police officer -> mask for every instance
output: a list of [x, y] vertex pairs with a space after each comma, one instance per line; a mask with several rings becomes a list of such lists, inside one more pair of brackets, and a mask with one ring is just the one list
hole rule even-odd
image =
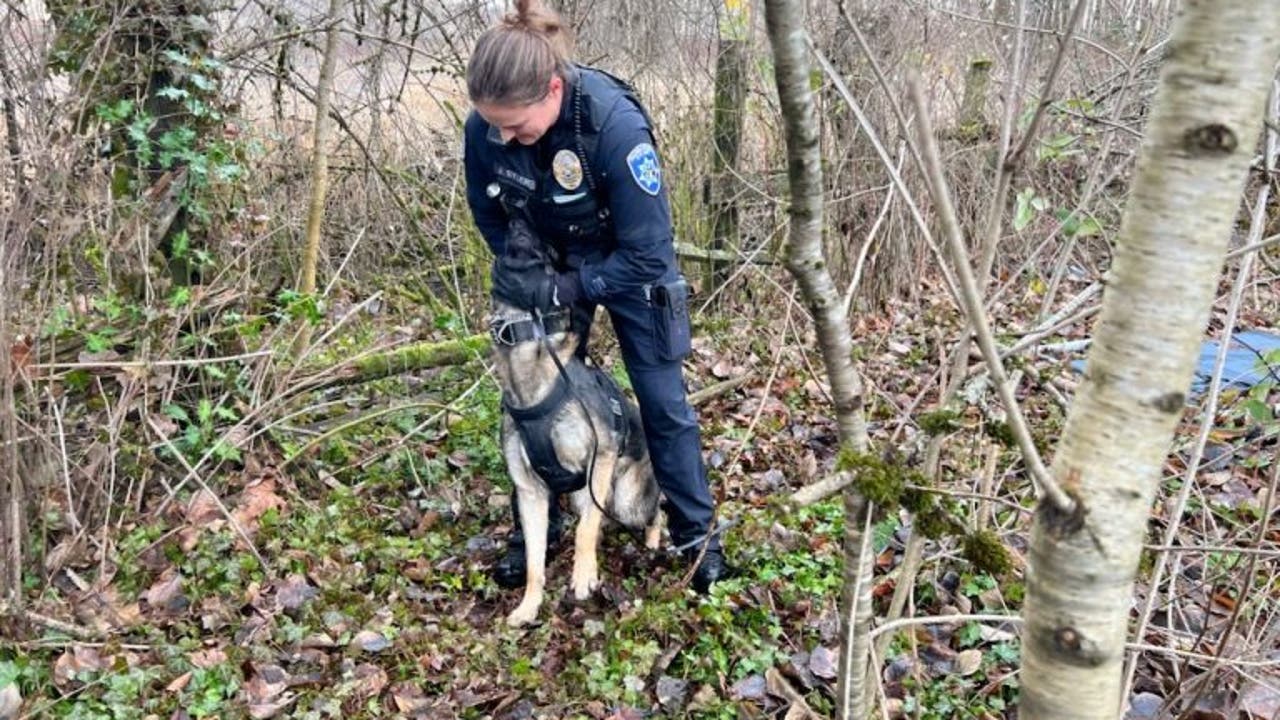
[[[629, 86], [604, 72], [570, 63], [570, 31], [557, 14], [530, 0], [517, 0], [515, 12], [479, 37], [467, 70], [467, 87], [474, 109], [465, 124], [465, 166], [468, 200], [476, 225], [495, 255], [494, 292], [530, 309], [570, 305], [587, 326], [578, 328], [585, 339], [597, 304], [609, 312], [638, 404], [657, 481], [665, 497], [671, 541], [692, 561], [709, 533], [714, 508], [701, 455], [699, 428], [685, 391], [681, 362], [690, 350], [687, 286], [677, 270], [668, 198], [648, 116]], [[526, 220], [558, 256], [558, 274], [530, 273], [504, 264], [505, 234], [512, 219]], [[506, 554], [494, 568], [495, 581], [508, 588], [524, 585], [525, 560], [518, 512]], [[691, 582], [700, 593], [730, 572], [714, 534]], [[559, 517], [552, 517], [550, 542], [554, 544], [560, 531]]]

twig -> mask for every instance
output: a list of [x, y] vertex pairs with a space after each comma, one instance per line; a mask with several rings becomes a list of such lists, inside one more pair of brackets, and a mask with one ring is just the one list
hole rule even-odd
[[1280, 242], [1280, 234], [1275, 234], [1255, 243], [1252, 243], [1232, 251], [1226, 254], [1225, 260], [1230, 260], [1243, 255], [1261, 250]]
[[743, 385], [755, 376], [754, 370], [749, 370], [742, 375], [716, 383], [689, 394], [688, 399], [690, 405], [697, 406], [706, 401], [724, 394]]
[[989, 372], [1007, 412], [1009, 425], [1017, 439], [1030, 475], [1039, 492], [1061, 512], [1071, 514], [1076, 504], [1057, 484], [1045, 467], [1031, 437], [1021, 410], [1009, 384], [984, 312], [978, 286], [968, 260], [965, 246], [943, 174], [922, 88], [917, 76], [913, 75], [909, 83], [921, 136], [921, 144], [935, 203], [938, 207], [945, 236], [953, 256], [953, 263], [961, 284], [961, 299], [980, 348], [987, 361]]
[[1054, 56], [1040, 95], [1040, 100], [1027, 128], [1021, 143], [1008, 159], [1007, 163], [1016, 167], [1021, 161], [1035, 140], [1046, 110], [1051, 104], [1052, 90], [1060, 73], [1066, 54], [1067, 45], [1071, 40], [1083, 14], [1086, 4], [1086, 0], [1077, 0], [1067, 25], [1059, 39], [1059, 47]]
[[965, 622], [976, 622], [1007, 623], [1018, 626], [1023, 624], [1023, 618], [1014, 615], [978, 614], [957, 614], [955, 615], [940, 615], [903, 618], [884, 623], [870, 631], [873, 637], [902, 628], [936, 624], [945, 624]]
[[1069, 39], [1093, 49], [1105, 55], [1118, 63], [1123, 63], [1124, 59], [1112, 50], [1097, 42], [1082, 36], [1064, 36], [1064, 31], [1056, 28], [1047, 28], [1020, 23], [1016, 24], [1002, 22], [969, 15], [958, 11], [934, 6], [932, 9], [946, 15], [973, 22], [990, 25], [994, 27], [1017, 30], [1021, 32], [1030, 32], [1038, 34], [1056, 36], [1062, 43]]
[[0, 617], [12, 615], [18, 619], [27, 621], [55, 631], [64, 633], [79, 640], [87, 640], [101, 636], [92, 630], [81, 626], [52, 618], [23, 608], [11, 606], [8, 602], [0, 601]]
[[[998, 172], [996, 188], [989, 211], [986, 236], [982, 238], [980, 264], [978, 268], [979, 288], [984, 288], [990, 276], [1003, 223], [1004, 207], [1013, 177], [1030, 147], [1037, 139], [1040, 124], [1051, 101], [1052, 93], [1065, 58], [1068, 44], [1083, 13], [1086, 0], [1077, 0], [1068, 24], [1060, 38], [1058, 50], [1055, 54], [1041, 90], [1039, 102], [1021, 141], [1015, 150], [1006, 157], [1002, 156]], [[1007, 122], [1004, 131], [1011, 132], [1011, 122]]]
[[423, 408], [444, 409], [449, 407], [436, 402], [415, 402], [385, 408], [361, 415], [349, 421], [328, 430], [311, 439], [294, 453], [280, 462], [279, 467], [282, 470], [304, 455], [313, 447], [351, 428], [389, 414], [405, 410], [414, 410]]
[[1220, 660], [1222, 664], [1230, 667], [1263, 668], [1280, 667], [1280, 659], [1268, 660], [1221, 659], [1211, 655], [1174, 648], [1134, 642], [1126, 642], [1125, 649], [1146, 652], [1156, 652], [1196, 660], [1212, 662], [1216, 660]]
[[[895, 196], [894, 188], [891, 184], [888, 188], [879, 213], [871, 228], [867, 233], [866, 237], [857, 259], [852, 277], [847, 287], [844, 297], [844, 311], [847, 316], [850, 312], [857, 290], [861, 280], [866, 260], [874, 243], [877, 233], [888, 216]], [[900, 145], [897, 171], [901, 174], [901, 166], [903, 159], [903, 149]]]
[[84, 369], [114, 369], [164, 367], [183, 367], [198, 366], [256, 358], [273, 354], [272, 350], [260, 350], [236, 355], [208, 358], [164, 360], [116, 361], [97, 361], [66, 363], [33, 363], [29, 367], [42, 370]]
[[[911, 216], [926, 243], [934, 254], [941, 260], [945, 254], [936, 241], [916, 202], [880, 140], [873, 126], [862, 111], [861, 107], [835, 68], [815, 44], [810, 40], [810, 49], [846, 104], [852, 112], [865, 133], [890, 177], [893, 184], [907, 205]], [[958, 299], [960, 292], [956, 285], [956, 281], [944, 261], [940, 266], [945, 280], [953, 297]], [[908, 131], [904, 126], [904, 136], [909, 137]]]
[[[1200, 676], [1195, 692], [1183, 706], [1187, 708], [1196, 707], [1200, 699], [1209, 688], [1211, 680], [1223, 662], [1223, 655], [1226, 651], [1228, 642], [1238, 622], [1245, 603], [1244, 599], [1252, 590], [1259, 556], [1255, 554], [1249, 556], [1242, 584], [1237, 595], [1239, 599], [1235, 604], [1227, 621], [1220, 633], [1221, 640], [1215, 650], [1213, 660]], [[1273, 465], [1268, 493], [1264, 502], [1253, 544], [1261, 544], [1265, 539], [1278, 485], [1280, 485], [1280, 465]]]
[[1280, 549], [1276, 549], [1240, 546], [1182, 546], [1146, 544], [1143, 549], [1154, 552], [1183, 553], [1238, 553], [1244, 555], [1258, 555], [1266, 557], [1280, 557]]
[[69, 455], [67, 449], [61, 410], [49, 387], [44, 387], [54, 417], [57, 430], [64, 483], [64, 488], [66, 495], [68, 512], [72, 529], [79, 533], [81, 525], [76, 508], [76, 504], [72, 486], [69, 464]]
[[180, 451], [157, 425], [153, 418], [147, 416], [146, 421], [151, 430], [161, 439], [172, 454], [177, 458], [180, 463], [210, 497], [231, 526], [246, 544], [257, 560], [264, 574], [269, 577], [272, 575], [271, 569], [244, 528], [218, 496], [190, 464]]
[[[686, 587], [701, 563], [712, 538], [711, 529], [717, 528], [720, 509], [723, 503], [724, 484], [719, 484], [717, 488], [717, 496], [712, 516], [708, 524], [708, 532], [699, 544], [698, 553], [677, 585], [682, 588]], [[787, 303], [787, 311], [783, 326], [783, 336], [777, 344], [771, 371], [762, 392], [762, 397], [769, 397], [769, 391], [783, 365], [781, 361], [782, 353], [787, 346], [785, 333], [790, 321], [792, 310], [796, 303]], [[738, 462], [753, 435], [767, 404], [760, 402], [755, 413], [747, 425], [737, 449], [726, 464], [726, 468], [733, 468]], [[794, 289], [791, 296], [794, 300]]]
[[[376, 291], [366, 299], [353, 306], [317, 340], [309, 345], [305, 350], [292, 364], [292, 368], [302, 368], [305, 362], [316, 349], [323, 346], [325, 342], [351, 318], [355, 316], [358, 312], [371, 304], [381, 297], [383, 291]], [[286, 381], [292, 378], [293, 369], [291, 369], [286, 377]], [[329, 288], [325, 289], [325, 295], [329, 293]], [[337, 273], [335, 273], [333, 280], [337, 279]]]

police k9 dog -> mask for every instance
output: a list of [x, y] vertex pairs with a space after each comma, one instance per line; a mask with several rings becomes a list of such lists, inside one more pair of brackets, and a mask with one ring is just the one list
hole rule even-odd
[[[514, 486], [520, 523], [525, 537], [526, 580], [522, 602], [506, 617], [509, 626], [520, 627], [536, 622], [544, 592], [550, 505], [566, 494], [577, 517], [571, 586], [575, 600], [586, 600], [599, 585], [598, 550], [603, 525], [609, 520], [644, 533], [647, 548], [657, 549], [660, 535], [659, 492], [650, 462], [638, 410], [604, 370], [586, 363], [578, 352], [582, 339], [571, 309], [555, 305], [525, 310], [494, 294], [490, 319], [494, 365], [502, 392], [501, 449]], [[508, 235], [504, 261], [495, 270], [514, 265], [550, 273], [552, 264], [545, 248], [527, 227], [514, 224]]]

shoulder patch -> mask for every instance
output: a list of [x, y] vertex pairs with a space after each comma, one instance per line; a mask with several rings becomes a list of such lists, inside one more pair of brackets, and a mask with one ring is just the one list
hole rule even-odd
[[650, 143], [641, 143], [632, 148], [628, 154], [626, 160], [632, 176], [638, 186], [648, 194], [656, 196], [661, 189], [661, 172], [656, 151]]

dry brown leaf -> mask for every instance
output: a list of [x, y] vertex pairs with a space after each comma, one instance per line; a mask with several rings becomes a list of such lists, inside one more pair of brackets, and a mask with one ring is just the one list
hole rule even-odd
[[274, 479], [267, 478], [246, 488], [241, 494], [237, 505], [232, 514], [236, 521], [246, 528], [253, 526], [264, 513], [271, 509], [283, 509], [286, 505], [285, 500], [275, 493], [276, 484]]
[[172, 418], [163, 414], [152, 414], [149, 423], [162, 439], [169, 439], [178, 434], [181, 430], [179, 424]]
[[79, 680], [78, 675], [83, 672], [96, 672], [102, 670], [108, 663], [95, 648], [77, 645], [65, 651], [55, 662], [53, 676], [54, 684], [64, 691], [73, 686]]
[[84, 558], [86, 547], [85, 543], [79, 539], [79, 535], [72, 537], [67, 537], [60, 542], [45, 556], [44, 565], [46, 571], [52, 574], [68, 565], [78, 565]]
[[768, 692], [774, 696], [786, 699], [791, 704], [783, 720], [820, 720], [820, 716], [809, 707], [803, 695], [795, 689], [785, 676], [775, 667], [767, 670], [765, 676]]
[[983, 656], [981, 651], [977, 649], [968, 649], [959, 653], [955, 659], [954, 664], [954, 669], [956, 673], [962, 676], [967, 676], [976, 672], [981, 666]]
[[256, 703], [252, 702], [248, 704], [249, 713], [250, 717], [256, 720], [263, 720], [273, 717], [281, 711], [292, 705], [297, 697], [292, 693], [285, 693], [272, 702]]
[[399, 712], [412, 716], [430, 709], [431, 701], [423, 693], [421, 689], [409, 683], [398, 683], [391, 688], [392, 698]]
[[386, 686], [389, 680], [387, 674], [381, 667], [369, 663], [365, 663], [356, 667], [353, 674], [356, 682], [354, 690], [357, 695], [363, 698], [369, 698], [377, 696]]
[[386, 649], [390, 644], [387, 638], [383, 635], [377, 632], [369, 630], [362, 630], [356, 634], [352, 640], [352, 645], [366, 652], [372, 653], [376, 653]]
[[169, 683], [166, 687], [167, 692], [176, 694], [181, 692], [189, 683], [193, 676], [193, 671], [188, 671], [179, 676]]
[[247, 702], [251, 717], [258, 719], [270, 718], [293, 702], [296, 696], [288, 692], [288, 674], [281, 667], [274, 665], [255, 665], [253, 676], [243, 685], [242, 692]]
[[183, 576], [172, 568], [165, 571], [157, 581], [143, 594], [143, 598], [150, 607], [167, 611], [173, 609], [175, 605], [185, 605], [185, 599], [182, 595]]
[[308, 583], [305, 577], [296, 573], [288, 576], [277, 586], [277, 599], [281, 607], [286, 610], [293, 610], [299, 608], [307, 602], [317, 596], [318, 592], [316, 588]]
[[198, 528], [224, 517], [217, 498], [208, 490], [202, 489], [194, 494], [188, 503], [185, 512], [185, 519], [192, 526]]
[[202, 532], [202, 528], [197, 526], [188, 526], [179, 531], [178, 536], [178, 544], [183, 553], [190, 553], [198, 545], [200, 536]]
[[818, 646], [811, 652], [808, 666], [810, 671], [817, 677], [829, 680], [837, 678], [837, 661], [835, 653], [824, 646]]
[[227, 661], [227, 657], [225, 653], [221, 648], [213, 647], [192, 652], [188, 658], [192, 665], [201, 669], [208, 669], [223, 664]]
[[1280, 691], [1273, 686], [1269, 686], [1258, 683], [1253, 683], [1242, 692], [1240, 699], [1240, 708], [1257, 720], [1269, 720], [1280, 717]]

